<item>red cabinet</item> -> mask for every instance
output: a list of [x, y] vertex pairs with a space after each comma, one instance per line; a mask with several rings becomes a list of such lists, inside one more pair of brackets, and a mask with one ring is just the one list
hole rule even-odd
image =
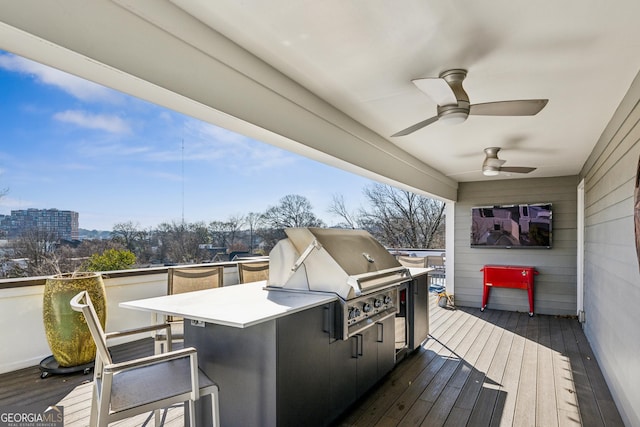
[[484, 272], [483, 289], [482, 312], [486, 308], [489, 296], [490, 287], [513, 288], [527, 290], [529, 302], [529, 316], [533, 316], [534, 310], [534, 276], [538, 274], [534, 267], [528, 266], [486, 265], [480, 270]]

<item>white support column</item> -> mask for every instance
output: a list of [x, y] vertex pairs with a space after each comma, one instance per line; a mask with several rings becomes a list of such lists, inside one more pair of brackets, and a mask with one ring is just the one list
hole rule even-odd
[[585, 211], [585, 202], [584, 179], [578, 184], [577, 195], [577, 281], [576, 285], [577, 299], [577, 314], [580, 322], [585, 322], [584, 309], [584, 233]]
[[445, 264], [446, 284], [446, 292], [450, 294], [455, 294], [454, 281], [454, 233], [455, 211], [455, 202], [447, 201], [445, 205], [445, 246], [446, 260]]

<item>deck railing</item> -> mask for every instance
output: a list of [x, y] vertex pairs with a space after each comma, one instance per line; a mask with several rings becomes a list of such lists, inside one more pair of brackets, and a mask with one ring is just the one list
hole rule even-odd
[[[0, 322], [3, 326], [0, 338], [0, 374], [35, 365], [51, 354], [45, 335], [42, 313], [44, 288], [46, 277], [32, 277], [13, 279], [0, 279]], [[107, 331], [122, 330], [151, 324], [152, 316], [143, 312], [119, 308], [121, 302], [166, 295], [168, 266], [127, 270], [103, 272], [107, 301]], [[223, 262], [203, 265], [220, 265], [224, 267], [224, 286], [239, 284], [237, 262]], [[430, 275], [430, 284], [444, 284], [444, 271]], [[125, 343], [125, 339], [111, 342], [115, 345]]]
[[[0, 374], [27, 367], [36, 365], [43, 359], [51, 354], [45, 335], [42, 313], [44, 288], [46, 277], [30, 277], [32, 278], [0, 279], [0, 322], [3, 326], [0, 336]], [[103, 277], [107, 296], [107, 331], [120, 330], [151, 324], [151, 315], [142, 312], [120, 308], [120, 302], [165, 295], [167, 290], [167, 267], [152, 267], [150, 268], [105, 272]], [[232, 262], [214, 264], [224, 266], [224, 286], [238, 284], [237, 264]], [[124, 343], [124, 339], [112, 344]]]

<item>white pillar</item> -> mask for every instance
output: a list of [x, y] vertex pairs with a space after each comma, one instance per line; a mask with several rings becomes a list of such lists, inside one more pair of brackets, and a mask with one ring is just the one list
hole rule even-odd
[[577, 305], [576, 310], [580, 321], [584, 323], [584, 245], [585, 200], [584, 179], [578, 184], [577, 203], [577, 284]]
[[445, 205], [445, 246], [446, 260], [445, 264], [446, 284], [446, 292], [450, 294], [454, 294], [454, 262], [455, 264], [454, 255], [454, 239], [455, 207], [455, 202], [447, 201]]

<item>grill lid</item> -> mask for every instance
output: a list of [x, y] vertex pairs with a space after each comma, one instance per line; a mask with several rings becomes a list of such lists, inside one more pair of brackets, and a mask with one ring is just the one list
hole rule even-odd
[[376, 240], [367, 231], [360, 230], [314, 228], [289, 228], [285, 230], [288, 238], [279, 241], [270, 254], [269, 288], [278, 288], [290, 290], [333, 292], [345, 299], [350, 299], [373, 290], [399, 283], [406, 280], [408, 276], [408, 270], [404, 267]]

